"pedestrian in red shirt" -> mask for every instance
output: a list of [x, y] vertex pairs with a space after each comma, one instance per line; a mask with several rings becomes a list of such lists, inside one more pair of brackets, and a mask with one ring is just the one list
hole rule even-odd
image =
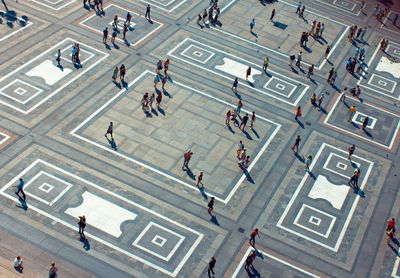
[[213, 197], [211, 197], [210, 202], [208, 204], [208, 213], [211, 214], [212, 214], [212, 212], [214, 204], [215, 198]]
[[255, 238], [257, 235], [260, 239], [260, 237], [258, 233], [258, 228], [256, 228], [251, 234], [250, 238], [249, 243], [254, 246], [255, 244]]
[[229, 125], [230, 123], [231, 112], [229, 109], [228, 112], [226, 114], [226, 125]]
[[388, 245], [392, 239], [393, 239], [395, 231], [395, 219], [393, 218], [387, 221], [388, 222], [386, 230], [386, 234], [388, 235], [387, 241]]
[[298, 117], [301, 117], [302, 113], [301, 115], [301, 108], [299, 105], [296, 110], [296, 113], [295, 120], [298, 121]]

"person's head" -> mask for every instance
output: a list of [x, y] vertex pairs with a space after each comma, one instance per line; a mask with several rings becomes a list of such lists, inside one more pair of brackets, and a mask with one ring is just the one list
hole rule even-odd
[[18, 180], [23, 181], [23, 177], [22, 177]]
[[258, 232], [258, 228], [256, 228], [255, 231]]
[[211, 201], [214, 201], [215, 198], [213, 197], [211, 197]]
[[215, 257], [213, 255], [211, 258], [212, 261], [216, 261]]
[[396, 219], [392, 218], [393, 221], [396, 221], [394, 220]]
[[54, 261], [50, 263], [52, 264], [50, 265], [55, 266], [55, 262]]
[[19, 256], [17, 256], [17, 260], [21, 260], [21, 257]]

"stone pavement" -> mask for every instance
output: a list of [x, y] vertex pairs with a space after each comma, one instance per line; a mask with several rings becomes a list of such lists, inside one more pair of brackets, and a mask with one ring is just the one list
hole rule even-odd
[[[387, 245], [385, 231], [387, 219], [400, 217], [398, 179], [400, 112], [400, 23], [393, 24], [400, 5], [390, 1], [368, 1], [361, 11], [362, 1], [338, 0], [306, 0], [303, 18], [296, 13], [297, 0], [265, 1], [220, 0], [218, 21], [198, 20], [198, 15], [209, 10], [209, 2], [200, 3], [192, 0], [116, 0], [103, 2], [103, 11], [96, 12], [94, 6], [73, 0], [4, 1], [0, 10], [0, 157], [0, 277], [45, 277], [51, 261], [56, 261], [61, 277], [206, 277], [211, 255], [217, 259], [214, 277], [400, 277], [400, 243], [396, 238]], [[354, 57], [357, 46], [365, 49], [365, 64], [360, 71], [347, 72], [345, 65], [349, 57]], [[310, 31], [313, 20], [324, 23], [325, 29], [321, 37], [309, 37], [306, 47], [299, 44], [301, 33]], [[157, 60], [170, 61], [164, 88], [161, 81], [155, 82]], [[250, 161], [244, 174], [236, 156], [239, 141], [243, 142]], [[115, 15], [119, 18], [116, 42], [102, 43], [103, 30], [107, 27], [111, 36]], [[143, 94], [163, 97], [160, 106], [142, 107]], [[225, 122], [227, 111], [236, 109], [240, 99], [244, 103], [239, 116], [227, 126]], [[124, 82], [111, 79], [113, 70], [123, 64], [127, 70]], [[353, 24], [366, 29], [365, 35], [349, 40], [348, 33]], [[14, 186], [24, 176], [26, 201], [16, 196]], [[25, 269], [22, 274], [13, 270], [12, 263], [17, 254], [23, 257]], [[254, 127], [239, 128], [243, 117], [256, 112]], [[82, 214], [88, 219], [84, 239], [78, 233], [78, 218]], [[391, 8], [380, 23], [374, 16], [374, 6]], [[183, 156], [188, 149], [194, 151], [188, 169], [182, 170]], [[291, 66], [289, 57], [302, 51], [301, 67]], [[80, 60], [73, 63], [71, 55], [75, 43], [80, 45]], [[332, 67], [338, 72], [335, 84], [327, 83], [328, 72]], [[133, 17], [123, 40], [123, 25], [128, 11]], [[247, 256], [255, 250], [257, 255], [250, 269], [245, 268]], [[250, 233], [256, 228], [260, 230], [254, 247], [249, 244]], [[298, 155], [290, 149], [298, 134], [301, 138]], [[324, 94], [320, 107], [309, 102], [313, 93], [319, 98]], [[349, 182], [356, 168], [360, 172], [357, 186]], [[211, 196], [215, 198], [213, 214], [206, 213]], [[105, 134], [110, 121], [114, 124], [113, 137]], [[204, 173], [202, 188], [195, 185], [200, 172]], [[144, 17], [147, 4], [151, 4], [151, 20]], [[359, 85], [361, 95], [353, 95], [349, 89]], [[231, 89], [234, 78], [239, 80], [237, 94]], [[299, 105], [303, 114], [297, 121], [293, 118]], [[349, 160], [348, 149], [353, 143], [357, 147]], [[390, 40], [384, 50], [379, 46], [383, 38]], [[265, 57], [270, 59], [267, 71], [262, 70]], [[313, 158], [307, 172], [305, 164], [309, 154]], [[312, 63], [316, 68], [308, 79], [307, 72]], [[62, 53], [59, 67], [56, 60], [58, 48]], [[346, 99], [341, 100], [341, 91], [347, 87]], [[365, 130], [361, 127], [367, 115], [369, 119]], [[356, 106], [355, 114], [349, 115], [350, 106]], [[325, 60], [325, 51], [328, 45], [332, 48]], [[255, 25], [251, 32], [249, 24], [254, 17]], [[161, 69], [160, 80], [166, 75]], [[249, 66], [252, 74], [245, 75]]]

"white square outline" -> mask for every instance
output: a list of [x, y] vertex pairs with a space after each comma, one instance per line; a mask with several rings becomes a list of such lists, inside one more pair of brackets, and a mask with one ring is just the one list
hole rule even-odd
[[[14, 79], [13, 81], [0, 89], [0, 94], [6, 97], [22, 104], [25, 104], [43, 92], [43, 90], [26, 82], [19, 79]], [[18, 99], [3, 92], [4, 89], [6, 89], [11, 86], [17, 82], [19, 82], [23, 84], [36, 90], [38, 91], [28, 98], [24, 100], [23, 101]]]
[[279, 90], [283, 90], [287, 87], [281, 84], [279, 82], [275, 87], [279, 89]]
[[[347, 6], [344, 6], [335, 2], [339, 1], [338, 0], [334, 0], [332, 3], [332, 4], [337, 6], [343, 9], [345, 9], [352, 12], [355, 8], [356, 6], [357, 5], [353, 3], [353, 7], [351, 9], [346, 7]], [[340, 1], [344, 2], [343, 0]]]
[[74, 39], [68, 37], [40, 54], [31, 59], [26, 63], [16, 69], [0, 79], [0, 82], [2, 82], [7, 78], [22, 70], [22, 69], [36, 61], [41, 59], [44, 55], [51, 55], [50, 53], [57, 49], [62, 45], [67, 42], [71, 43], [78, 43], [86, 48], [94, 50], [98, 53], [100, 57], [93, 64], [82, 70], [80, 70], [78, 74], [62, 85], [53, 90], [52, 92], [30, 108], [26, 110], [21, 109], [7, 102], [0, 100], [0, 103], [13, 109], [25, 115], [27, 115], [56, 94], [63, 89], [68, 86], [77, 79], [79, 78], [98, 64], [100, 63], [110, 55], [102, 51], [80, 42]]
[[[197, 238], [188, 251], [180, 261], [177, 267], [172, 271], [170, 271], [136, 255], [105, 240], [89, 232], [84, 232], [90, 238], [119, 252], [122, 254], [139, 261], [161, 272], [174, 277], [177, 275], [204, 237], [205, 235], [193, 229], [167, 217], [153, 210], [143, 206], [102, 187], [54, 165], [45, 161], [37, 158], [35, 161], [17, 175], [7, 184], [0, 189], [0, 195], [1, 195], [15, 202], [19, 203], [19, 201], [15, 194], [10, 194], [4, 191], [10, 188], [23, 176], [38, 164], [42, 164], [48, 167], [60, 172], [73, 178], [95, 189], [114, 197], [131, 205], [139, 208], [150, 214], [181, 228], [186, 230], [193, 234], [197, 235]], [[38, 213], [54, 221], [63, 225], [71, 230], [76, 231], [76, 222], [71, 224], [38, 208], [33, 205], [29, 205], [29, 209]]]
[[[188, 60], [172, 54], [174, 52], [185, 43], [188, 41], [196, 42], [194, 43], [210, 49], [223, 54], [228, 57], [232, 57], [238, 61], [242, 61], [253, 66], [254, 68], [258, 68], [263, 69], [260, 65], [241, 58], [235, 56], [222, 50], [215, 48], [200, 42], [187, 37], [181, 42], [169, 51], [167, 54], [168, 55], [191, 65], [200, 68], [205, 71], [210, 72], [215, 75], [222, 77], [232, 82], [232, 77], [228, 76], [194, 63]], [[281, 76], [300, 85], [304, 86], [303, 90], [293, 102], [281, 98], [275, 94], [258, 89], [251, 86], [245, 82], [240, 85], [249, 88], [247, 89], [253, 90], [264, 95], [268, 96], [285, 103], [292, 106], [296, 106], [300, 101], [308, 90], [310, 86], [306, 84], [293, 79], [286, 76], [271, 69], [269, 69], [268, 72], [273, 73], [275, 77], [276, 75]]]
[[73, 185], [55, 176], [44, 171], [40, 171], [40, 172], [30, 179], [26, 184], [24, 188], [26, 189], [26, 188], [42, 175], [45, 175], [53, 179], [66, 185], [66, 188], [62, 191], [50, 202], [39, 197], [29, 192], [25, 191], [25, 194], [49, 206], [51, 206], [59, 200], [63, 195], [67, 193], [67, 192]]
[[[295, 220], [294, 220], [293, 224], [302, 228], [308, 231], [316, 234], [325, 238], [328, 238], [334, 225], [336, 221], [336, 217], [327, 213], [310, 206], [303, 203], [301, 208], [296, 216]], [[319, 213], [327, 216], [331, 218], [332, 219], [330, 224], [325, 234], [318, 232], [314, 230], [313, 229], [298, 223], [298, 221], [302, 214], [305, 208], [315, 211]]]
[[[54, 7], [40, 2], [40, 0], [32, 0], [32, 2], [34, 2], [38, 4], [46, 7], [53, 10], [58, 11], [75, 2], [75, 0], [68, 2], [60, 7], [56, 8]], [[48, 3], [49, 3], [54, 6], [61, 2], [65, 1], [64, 0], [56, 1], [58, 2], [53, 2], [46, 0], [41, 0]]]
[[[185, 239], [185, 237], [165, 227], [151, 221], [139, 235], [136, 239], [132, 244], [132, 245], [149, 253], [163, 260], [168, 261], [169, 261], [179, 247]], [[149, 249], [138, 244], [138, 243], [145, 234], [151, 227], [151, 226], [155, 226], [161, 229], [170, 233], [179, 238], [180, 238], [176, 245], [174, 247], [167, 256], [163, 256]]]
[[[187, 0], [180, 1], [180, 3], [175, 6], [171, 9], [168, 9], [161, 7], [162, 6], [166, 7], [165, 6], [165, 4], [163, 4], [157, 1], [155, 1], [149, 0], [151, 1], [145, 0], [139, 0], [142, 2], [147, 4], [151, 4], [152, 7], [156, 7], [156, 8], [160, 9], [169, 13], [172, 12], [187, 1]], [[161, 6], [157, 5], [152, 3], [159, 3], [161, 4]], [[168, 3], [169, 4], [173, 2], [177, 0], [174, 0]]]
[[[159, 24], [159, 26], [155, 28], [155, 29], [148, 33], [143, 37], [134, 43], [130, 42], [131, 46], [134, 47], [139, 44], [144, 40], [145, 40], [155, 32], [157, 31], [164, 26], [164, 24], [157, 20], [152, 19], [152, 22], [155, 23]], [[103, 34], [103, 31], [87, 25], [85, 24], [84, 23], [97, 16], [96, 12], [94, 14], [85, 19], [78, 23], [78, 24], [87, 28], [97, 33], [102, 34]], [[104, 11], [111, 7], [115, 7], [124, 11], [125, 12], [129, 12], [137, 17], [141, 17], [144, 18], [144, 14], [139, 14], [131, 10], [123, 8], [119, 6], [114, 4], [109, 5], [103, 9]], [[117, 37], [116, 40], [121, 42], [125, 41]]]
[[373, 108], [374, 109], [385, 113], [393, 116], [399, 119], [397, 123], [397, 126], [395, 127], [388, 145], [372, 140], [374, 139], [369, 139], [368, 137], [357, 134], [353, 131], [347, 130], [335, 124], [328, 123], [329, 120], [332, 114], [338, 105], [340, 101], [340, 96], [338, 96], [336, 100], [325, 119], [323, 122], [325, 125], [333, 127], [338, 130], [342, 131], [342, 132], [351, 136], [356, 137], [369, 142], [378, 146], [391, 150], [392, 148], [400, 128], [400, 115], [398, 115], [392, 112], [383, 109], [374, 105], [370, 104], [366, 102], [362, 102], [358, 99], [357, 99], [350, 97], [346, 97], [349, 99], [359, 103], [363, 105], [366, 105]]
[[[369, 115], [367, 115], [363, 113], [356, 111], [353, 116], [352, 119], [353, 122], [362, 125], [363, 123], [362, 121], [358, 121], [357, 118], [360, 114], [360, 116], [365, 118], [365, 117]], [[372, 129], [374, 129], [375, 125], [377, 121], [377, 119], [371, 116], [369, 116], [369, 121], [368, 125], [365, 127]]]
[[[313, 243], [328, 249], [334, 252], [338, 251], [344, 237], [347, 229], [353, 216], [355, 210], [361, 197], [360, 195], [356, 195], [352, 205], [341, 229], [338, 238], [333, 246], [328, 245], [320, 241], [298, 232], [290, 228], [283, 226], [282, 224], [293, 204], [295, 200], [296, 200], [306, 181], [310, 176], [306, 173], [297, 188], [293, 195], [289, 201], [285, 209], [277, 223], [276, 226], [297, 236], [305, 239]], [[346, 154], [346, 151], [326, 143], [323, 142], [310, 166], [310, 171], [312, 171], [319, 158], [326, 147], [332, 148], [342, 153]], [[369, 165], [363, 178], [360, 187], [361, 190], [363, 190], [368, 180], [370, 174], [374, 165], [372, 161], [367, 160], [356, 155], [353, 155], [353, 157], [366, 162], [370, 164]]]
[[[272, 91], [287, 98], [290, 98], [294, 92], [297, 88], [297, 85], [295, 85], [291, 83], [281, 79], [274, 76], [270, 78], [263, 87], [264, 88], [268, 90]], [[293, 88], [288, 95], [282, 93], [273, 89], [274, 88], [269, 88], [268, 86], [272, 81], [274, 79], [282, 81], [282, 83], [285, 83], [291, 86], [293, 86]]]
[[[383, 77], [380, 75], [373, 73], [370, 77], [367, 83], [368, 85], [373, 86], [380, 89], [381, 90], [388, 92], [392, 94], [393, 94], [397, 85], [397, 82], [387, 78]], [[382, 79], [389, 80], [391, 84], [392, 82], [393, 84], [393, 85], [391, 89], [386, 89], [379, 86], [371, 83], [372, 81], [376, 76], [381, 78]]]
[[[313, 216], [311, 216], [309, 220], [309, 223], [311, 223], [317, 226], [319, 226], [322, 220], [320, 218]], [[313, 221], [316, 220], [316, 222]]]
[[379, 79], [378, 84], [384, 86], [384, 88], [387, 84], [388, 83], [382, 80], [380, 80]]
[[[166, 243], [164, 242], [167, 242], [167, 239], [164, 238], [158, 235], [157, 235], [152, 239], [151, 243], [152, 243], [160, 247], [164, 247], [162, 246]], [[160, 243], [156, 240], [160, 239], [161, 241]]]
[[[327, 170], [334, 173], [347, 179], [350, 179], [351, 176], [347, 176], [343, 174], [338, 172], [333, 169], [328, 168], [329, 163], [333, 155], [347, 161], [347, 157], [341, 156], [336, 153], [332, 152], [331, 152], [328, 157], [326, 161], [323, 166], [323, 169]], [[353, 161], [350, 162], [356, 165], [358, 169], [360, 168], [361, 164]]]
[[[51, 184], [44, 182], [46, 183], [44, 183], [40, 186], [37, 188], [39, 189], [46, 193], [49, 193], [53, 188], [54, 190], [54, 186], [50, 185]], [[47, 186], [48, 188], [47, 190], [43, 187]]]
[[161, 5], [162, 6], [166, 7], [170, 5], [172, 3], [178, 0], [172, 0], [170, 1], [166, 4], [162, 3], [161, 1], [151, 0], [151, 2], [157, 3]]
[[[118, 19], [118, 24], [116, 25], [120, 28], [119, 29], [123, 30], [125, 21], [123, 20]], [[137, 25], [137, 24], [131, 21], [129, 27], [127, 28], [135, 28], [133, 27]], [[112, 26], [115, 26], [113, 25], [114, 21], [114, 20], [113, 20], [108, 24]]]
[[[98, 143], [76, 133], [80, 129], [85, 125], [100, 112], [115, 101], [119, 97], [123, 94], [127, 94], [125, 89], [121, 89], [121, 91], [115, 95], [72, 130], [69, 134], [79, 139], [97, 147], [103, 150], [116, 155], [152, 171], [174, 181], [194, 190], [198, 191], [198, 188], [192, 184], [168, 174], [143, 162], [139, 161], [134, 158], [115, 151], [107, 146]], [[259, 115], [258, 119], [262, 120], [276, 127], [268, 139], [257, 154], [253, 159], [246, 171], [250, 172], [261, 156], [279, 131], [282, 125]], [[227, 204], [236, 192], [242, 183], [247, 177], [244, 173], [229, 193], [225, 199], [206, 191], [204, 192], [207, 196], [212, 197], [221, 202]], [[200, 91], [174, 80], [174, 83], [191, 91], [209, 98], [230, 107], [235, 108], [237, 104], [232, 104], [216, 97]], [[131, 87], [140, 80], [144, 76], [148, 74], [155, 77], [154, 71], [145, 70], [127, 86]], [[245, 112], [250, 114], [251, 111], [241, 109]]]
[[[72, 45], [70, 45], [67, 47], [62, 49], [61, 52], [61, 59], [66, 61], [72, 64], [72, 60], [70, 59], [65, 58], [64, 56], [66, 56], [70, 58], [72, 58]], [[79, 63], [82, 65], [94, 57], [95, 55], [94, 53], [81, 49], [80, 48], [80, 52], [84, 53], [88, 53], [89, 55], [90, 56]], [[67, 51], [68, 51], [69, 51], [69, 54], [65, 55], [62, 54]], [[56, 56], [57, 56], [57, 54], [53, 55]]]
[[23, 95], [28, 91], [20, 87], [19, 87], [13, 91], [15, 93], [19, 95]]
[[[397, 47], [392, 44], [389, 44], [386, 50], [386, 53], [388, 53], [388, 51], [391, 47], [397, 49], [399, 51], [400, 51], [400, 47]], [[400, 58], [400, 52], [397, 56], [395, 52], [392, 52], [396, 55], [389, 54], [389, 55], [394, 56], [398, 58]]]
[[[180, 55], [184, 56], [193, 60], [200, 63], [205, 64], [215, 55], [215, 53], [210, 51], [197, 46], [194, 44], [190, 44], [189, 46], [180, 53]], [[208, 58], [203, 61], [198, 60], [184, 53], [189, 50], [190, 47], [195, 47], [211, 54]]]
[[[345, 164], [339, 161], [336, 166], [336, 167], [345, 171], [346, 171], [348, 166]], [[341, 166], [342, 164], [343, 166], [344, 167]]]
[[1, 145], [9, 139], [12, 137], [2, 132], [0, 132], [0, 136], [1, 134], [4, 138], [0, 141], [0, 145]]

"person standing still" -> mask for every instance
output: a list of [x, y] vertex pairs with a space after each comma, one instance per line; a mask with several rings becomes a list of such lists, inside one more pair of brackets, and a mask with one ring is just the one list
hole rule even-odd
[[[21, 199], [26, 200], [26, 196], [23, 190], [24, 184], [25, 182], [23, 178], [21, 177], [19, 180], [19, 184], [17, 185], [12, 186], [15, 187], [19, 190], [16, 191], [16, 195]], [[23, 197], [21, 198], [22, 197], [18, 194], [21, 192]]]
[[86, 220], [85, 216], [78, 216], [79, 220], [78, 224], [79, 226], [79, 233], [82, 238], [84, 238], [85, 237], [84, 232], [84, 231], [86, 224]]
[[299, 16], [299, 17], [304, 18], [304, 15], [305, 5], [302, 5], [301, 10]]
[[267, 56], [266, 59], [264, 61], [263, 65], [263, 69], [266, 73], [269, 63], [269, 59]]
[[253, 30], [255, 24], [255, 20], [254, 17], [250, 23], [250, 31], [252, 34]]
[[243, 107], [242, 101], [240, 100], [238, 102], [237, 109], [236, 109], [239, 116], [242, 107]]
[[241, 153], [244, 149], [244, 143], [243, 145], [242, 140], [240, 140], [238, 146], [237, 152], [237, 156], [238, 160]]
[[107, 44], [108, 32], [108, 28], [106, 27], [103, 31], [103, 43], [106, 44]]
[[299, 105], [296, 110], [295, 120], [298, 121], [298, 117], [301, 117], [302, 115], [301, 111], [301, 107]]
[[312, 157], [313, 156], [309, 155], [306, 160], [305, 162], [306, 166], [305, 167], [305, 171], [309, 172], [309, 166], [311, 165], [312, 161]]
[[151, 8], [149, 3], [146, 8], [145, 17], [146, 19], [151, 20], [150, 15]]
[[299, 2], [297, 7], [296, 14], [300, 14], [301, 9], [302, 5], [302, 4], [303, 3]]
[[320, 110], [321, 109], [321, 105], [324, 98], [324, 94], [323, 92], [318, 100], [318, 109]]
[[62, 50], [58, 49], [56, 59], [57, 63], [60, 68], [61, 65], [61, 51]]
[[211, 216], [212, 214], [213, 208], [214, 206], [215, 198], [213, 197], [212, 196], [208, 204], [208, 212]]
[[250, 128], [253, 129], [253, 125], [256, 120], [256, 116], [254, 110], [252, 113], [250, 125]]
[[352, 121], [352, 117], [356, 111], [356, 109], [354, 105], [351, 107], [350, 106], [349, 112], [349, 116], [348, 121], [349, 123], [351, 119]]
[[300, 51], [297, 57], [297, 62], [296, 60], [295, 66], [298, 66], [296, 67], [301, 68], [302, 53], [301, 51]]
[[18, 271], [22, 273], [23, 269], [23, 262], [20, 256], [19, 257], [18, 255], [14, 261], [14, 268]]
[[204, 188], [203, 181], [202, 183], [203, 175], [204, 173], [201, 171], [198, 177], [197, 182], [197, 184], [198, 188], [201, 183], [202, 187], [203, 188]]
[[55, 262], [53, 262], [52, 261], [51, 266], [49, 270], [49, 276], [47, 277], [51, 278], [55, 278], [57, 277], [57, 273], [58, 269], [55, 265]]
[[232, 86], [232, 91], [233, 89], [236, 95], [237, 93], [238, 79], [239, 78], [235, 78], [235, 79]]
[[355, 150], [355, 145], [354, 144], [348, 148], [348, 160], [351, 160], [351, 154], [352, 156]]
[[246, 125], [249, 118], [247, 112], [245, 116], [244, 116], [240, 125], [239, 128], [243, 130], [241, 131], [244, 131]]
[[246, 80], [248, 80], [248, 78], [251, 74], [251, 67], [247, 67], [249, 68], [246, 70]]

